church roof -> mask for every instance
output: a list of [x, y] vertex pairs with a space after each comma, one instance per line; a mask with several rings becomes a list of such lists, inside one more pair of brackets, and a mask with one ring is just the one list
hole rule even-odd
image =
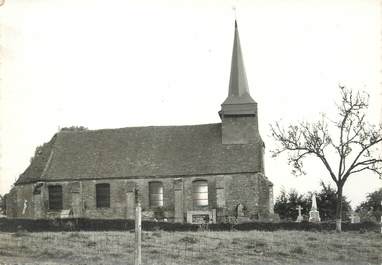
[[221, 133], [221, 123], [215, 124], [180, 126], [167, 126], [133, 127], [126, 128], [78, 131], [61, 131], [54, 136], [51, 141], [43, 145], [41, 149], [24, 173], [20, 175], [17, 184], [48, 180], [59, 180], [123, 178], [175, 176], [240, 173], [249, 172], [261, 172], [261, 150], [262, 142], [251, 144], [236, 144], [230, 145], [222, 144]]

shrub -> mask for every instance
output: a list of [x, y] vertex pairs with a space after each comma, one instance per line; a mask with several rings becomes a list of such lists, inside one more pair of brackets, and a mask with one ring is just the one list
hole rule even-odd
[[[5, 232], [15, 232], [23, 230], [36, 232], [49, 231], [134, 231], [135, 225], [134, 220], [118, 219], [94, 219], [80, 218], [58, 219], [42, 219], [38, 220], [30, 219], [16, 219], [0, 218], [0, 231]], [[264, 231], [287, 230], [316, 231], [335, 231], [335, 222], [327, 222], [315, 223], [303, 222], [299, 223], [293, 222], [282, 222], [278, 223], [266, 222], [251, 222], [233, 225], [225, 223], [215, 224], [208, 224], [208, 231], [230, 231], [235, 230], [242, 231], [257, 230]], [[147, 231], [198, 231], [199, 225], [195, 224], [146, 221], [142, 221], [142, 230]], [[344, 222], [342, 225], [342, 231], [380, 231], [380, 224], [372, 222], [366, 222], [354, 224]]]

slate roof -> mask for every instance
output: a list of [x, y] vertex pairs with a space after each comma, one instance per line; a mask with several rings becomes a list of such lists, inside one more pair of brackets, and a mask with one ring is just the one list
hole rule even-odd
[[44, 180], [98, 179], [103, 178], [126, 178], [168, 176], [177, 176], [236, 173], [245, 172], [261, 172], [261, 148], [263, 143], [259, 137], [259, 143], [240, 145], [222, 145], [221, 140], [221, 123], [213, 124], [181, 126], [159, 126], [79, 131], [61, 131], [54, 136], [51, 141], [43, 145], [42, 152], [33, 160], [31, 164], [19, 178], [16, 184], [20, 184]]

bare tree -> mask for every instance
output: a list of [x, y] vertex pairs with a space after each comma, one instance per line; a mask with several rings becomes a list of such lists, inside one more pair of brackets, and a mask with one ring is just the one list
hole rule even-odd
[[291, 125], [286, 128], [282, 128], [279, 122], [271, 126], [272, 135], [277, 143], [278, 147], [272, 151], [274, 156], [287, 152], [288, 154], [288, 163], [293, 167], [292, 173], [296, 175], [306, 174], [303, 170], [303, 161], [309, 157], [314, 157], [320, 161], [337, 187], [336, 222], [336, 231], [341, 232], [342, 195], [344, 185], [350, 176], [365, 171], [373, 172], [382, 178], [382, 162], [381, 153], [378, 149], [378, 143], [382, 143], [382, 124], [377, 125], [372, 125], [366, 121], [366, 114], [369, 104], [369, 97], [367, 93], [353, 92], [340, 85], [341, 98], [337, 106], [338, 111], [336, 120], [332, 121], [323, 114], [321, 119], [315, 123], [305, 122], [300, 122], [295, 125]]

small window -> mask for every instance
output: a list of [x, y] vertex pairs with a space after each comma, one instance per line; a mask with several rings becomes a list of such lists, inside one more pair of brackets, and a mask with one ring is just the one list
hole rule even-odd
[[96, 184], [96, 207], [99, 208], [109, 208], [110, 206], [110, 184], [106, 183], [101, 183], [103, 184]]
[[62, 186], [60, 185], [57, 185], [53, 186], [48, 186], [48, 191], [49, 209], [52, 210], [62, 210], [63, 208], [63, 199]]
[[163, 186], [162, 182], [150, 182], [149, 185], [149, 191], [150, 207], [162, 207], [163, 205]]
[[194, 206], [208, 206], [208, 182], [205, 180], [197, 180], [193, 182], [193, 200]]

